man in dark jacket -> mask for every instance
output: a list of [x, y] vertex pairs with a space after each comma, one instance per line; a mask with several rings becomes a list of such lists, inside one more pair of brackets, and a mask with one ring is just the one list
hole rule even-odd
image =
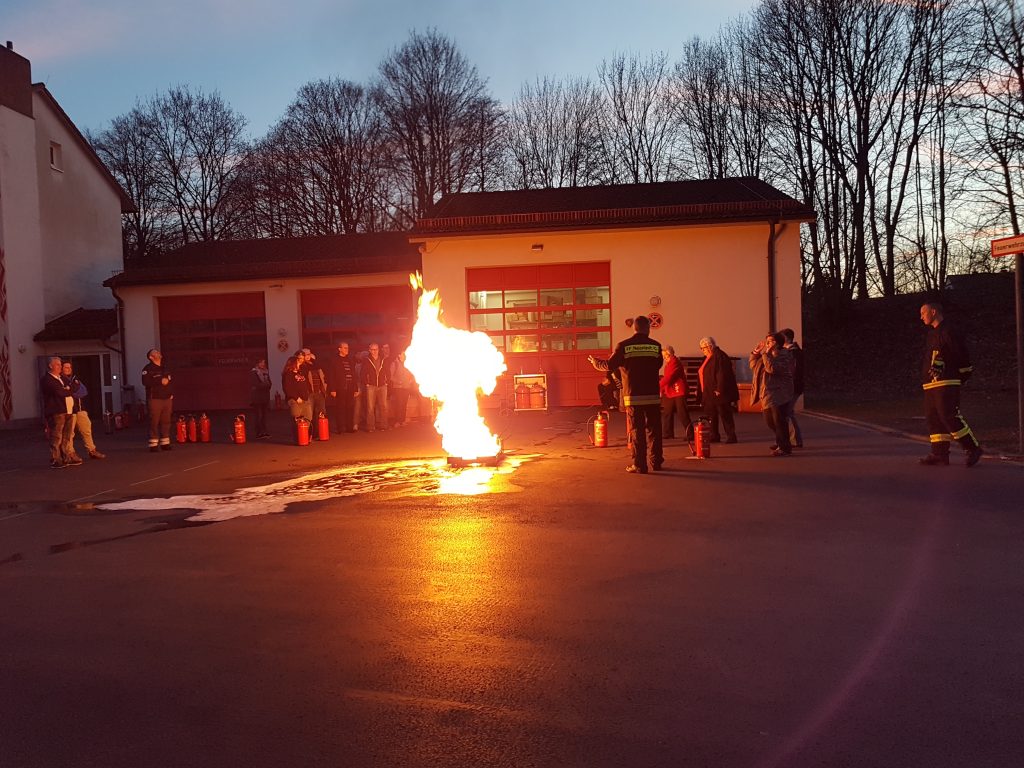
[[142, 383], [146, 393], [150, 424], [149, 435], [149, 452], [171, 451], [170, 429], [173, 401], [173, 392], [172, 375], [163, 364], [162, 356], [159, 350], [154, 348], [148, 351], [147, 357], [149, 361], [142, 371]]
[[634, 335], [618, 343], [611, 357], [606, 361], [597, 360], [592, 355], [587, 358], [595, 369], [603, 371], [618, 370], [622, 384], [623, 402], [627, 418], [627, 428], [633, 461], [625, 471], [632, 473], [647, 474], [649, 461], [652, 470], [662, 470], [663, 460], [661, 421], [660, 380], [659, 373], [662, 363], [662, 348], [659, 342], [649, 337], [650, 323], [648, 317], [640, 315], [634, 319]]
[[712, 336], [700, 338], [699, 346], [705, 358], [698, 372], [704, 412], [711, 424], [711, 442], [717, 442], [721, 440], [719, 429], [719, 418], [726, 435], [725, 443], [737, 443], [737, 438], [733, 414], [732, 404], [740, 399], [732, 360], [716, 343]]
[[343, 432], [354, 433], [354, 413], [355, 399], [358, 394], [355, 359], [350, 355], [350, 345], [346, 342], [342, 342], [338, 345], [337, 354], [328, 363], [327, 380], [329, 399], [335, 422], [335, 430], [339, 435]]
[[74, 460], [65, 452], [71, 441], [75, 414], [77, 407], [71, 386], [61, 378], [62, 362], [59, 357], [50, 357], [48, 363], [48, 372], [40, 379], [40, 388], [43, 404], [43, 412], [49, 432], [51, 467], [57, 469], [82, 463], [81, 459]]
[[941, 303], [931, 302], [923, 305], [920, 310], [921, 320], [928, 328], [922, 365], [922, 385], [925, 397], [925, 408], [931, 446], [930, 454], [920, 460], [923, 465], [949, 465], [950, 439], [958, 441], [966, 453], [966, 467], [973, 467], [979, 460], [983, 452], [978, 440], [959, 411], [961, 385], [967, 380], [973, 371], [967, 347], [961, 335], [945, 320]]
[[797, 418], [795, 414], [795, 409], [797, 402], [804, 392], [804, 359], [803, 350], [795, 340], [795, 333], [790, 327], [781, 331], [786, 340], [784, 347], [789, 350], [793, 360], [793, 367], [794, 393], [789, 415], [791, 441], [794, 447], [803, 448], [802, 432]]
[[381, 354], [380, 345], [373, 341], [368, 348], [369, 354], [360, 367], [360, 378], [365, 394], [365, 401], [364, 405], [367, 428], [368, 432], [388, 429], [388, 398], [389, 372], [385, 359]]

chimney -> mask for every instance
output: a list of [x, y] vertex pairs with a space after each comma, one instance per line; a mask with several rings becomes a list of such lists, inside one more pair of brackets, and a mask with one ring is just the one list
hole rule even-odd
[[7, 42], [6, 40], [6, 45], [7, 49], [12, 51], [14, 50], [14, 46], [12, 41], [8, 40]]

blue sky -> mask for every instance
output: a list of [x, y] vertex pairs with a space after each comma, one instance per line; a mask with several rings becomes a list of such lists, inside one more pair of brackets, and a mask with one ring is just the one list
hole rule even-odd
[[753, 8], [754, 0], [720, 0], [714, 4], [697, 0], [491, 0], [290, 0], [181, 0], [157, 3], [150, 0], [1, 0], [0, 5], [0, 41], [12, 40], [18, 53], [32, 61], [34, 81], [44, 82], [73, 120], [83, 129], [101, 129], [110, 119], [131, 109], [135, 102], [180, 83], [220, 92], [229, 104], [248, 118], [250, 135], [259, 136], [278, 119], [303, 83], [333, 75], [366, 84], [382, 58], [407, 39], [410, 31], [434, 27], [452, 39], [489, 82], [495, 98], [508, 103], [523, 83], [543, 76], [594, 75], [600, 62], [614, 53], [666, 51], [674, 60], [683, 42], [693, 36], [712, 37], [724, 25]]

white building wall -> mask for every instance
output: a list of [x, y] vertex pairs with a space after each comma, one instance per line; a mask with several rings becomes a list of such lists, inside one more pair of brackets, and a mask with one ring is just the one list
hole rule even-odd
[[44, 281], [35, 144], [35, 129], [33, 119], [0, 105], [0, 247], [3, 251], [7, 308], [7, 322], [6, 333], [13, 409], [10, 419], [27, 419], [38, 415], [38, 380], [35, 357], [42, 352], [33, 341], [33, 335], [43, 329], [46, 320], [43, 301]]
[[[49, 277], [42, 298], [47, 321], [80, 307], [95, 309], [112, 307], [114, 303], [109, 291], [101, 283], [123, 268], [120, 196], [46, 98], [37, 91], [34, 96], [35, 132], [35, 156], [38, 175], [39, 213], [42, 236], [42, 268]], [[57, 142], [61, 148], [61, 168], [52, 168], [50, 162], [50, 142]]]
[[[624, 320], [657, 310], [664, 318], [664, 325], [651, 334], [665, 345], [674, 345], [677, 355], [699, 357], [698, 339], [710, 334], [730, 356], [745, 358], [750, 349], [769, 331], [768, 260], [769, 224], [765, 223], [459, 237], [425, 241], [422, 248], [424, 278], [427, 288], [438, 288], [448, 323], [467, 328], [466, 268], [601, 261], [610, 261], [612, 293], [612, 344], [631, 333]], [[793, 222], [781, 230], [776, 245], [776, 326], [793, 328], [800, 338], [800, 287], [799, 226]], [[650, 305], [652, 296], [662, 299], [657, 307]], [[534, 245], [543, 245], [543, 251], [533, 250]]]

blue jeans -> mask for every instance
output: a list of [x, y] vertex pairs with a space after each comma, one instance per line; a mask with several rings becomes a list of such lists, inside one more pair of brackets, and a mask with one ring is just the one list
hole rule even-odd
[[376, 429], [388, 429], [388, 387], [367, 384], [365, 388], [365, 409], [367, 430], [372, 431]]

